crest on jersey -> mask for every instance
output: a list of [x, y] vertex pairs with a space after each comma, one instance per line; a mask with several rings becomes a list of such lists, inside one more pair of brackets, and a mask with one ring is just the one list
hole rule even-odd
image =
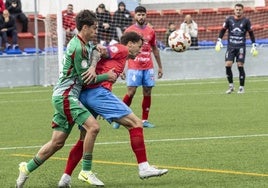
[[88, 65], [87, 60], [82, 60], [81, 65], [82, 68], [87, 68]]
[[114, 53], [118, 52], [118, 48], [115, 46], [110, 46], [110, 50]]

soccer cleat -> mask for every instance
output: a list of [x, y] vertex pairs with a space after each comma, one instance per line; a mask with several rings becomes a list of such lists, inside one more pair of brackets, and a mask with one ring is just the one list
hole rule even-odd
[[16, 188], [23, 188], [23, 186], [26, 181], [28, 177], [29, 173], [27, 169], [27, 163], [25, 162], [21, 162], [19, 165], [19, 175], [16, 181]]
[[98, 186], [102, 186], [103, 188], [104, 184], [104, 183], [97, 178], [95, 174], [91, 171], [83, 171], [83, 170], [79, 173], [78, 178], [80, 180], [86, 182], [92, 185]]
[[63, 174], [58, 184], [58, 188], [71, 188], [71, 177], [69, 175], [65, 174]]
[[148, 121], [147, 120], [143, 122], [143, 127], [146, 128], [154, 128], [156, 126], [154, 125]]
[[245, 93], [244, 87], [240, 86], [238, 92], [236, 93], [241, 94]]
[[229, 88], [226, 92], [226, 94], [232, 94], [230, 93], [234, 92], [235, 88], [233, 86], [229, 86]]
[[120, 128], [120, 124], [116, 122], [113, 122], [112, 125], [114, 129], [116, 129]]
[[139, 172], [139, 176], [142, 180], [143, 179], [154, 177], [161, 176], [169, 172], [168, 171], [167, 169], [158, 169], [152, 166], [151, 166], [149, 167], [148, 168], [144, 170], [140, 170]]

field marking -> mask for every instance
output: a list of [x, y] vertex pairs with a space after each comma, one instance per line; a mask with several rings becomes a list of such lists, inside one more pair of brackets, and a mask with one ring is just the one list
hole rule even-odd
[[[176, 86], [191, 85], [200, 85], [215, 84], [219, 84], [226, 83], [226, 81], [222, 79], [225, 79], [223, 78], [219, 78], [219, 80], [211, 81], [209, 81], [213, 79], [211, 79], [200, 81], [199, 79], [195, 80], [194, 79], [188, 80], [159, 80], [156, 84], [157, 87]], [[42, 89], [34, 88], [30, 90], [26, 89], [26, 87], [24, 91], [24, 88], [14, 91], [2, 91], [1, 90], [0, 95], [21, 94], [38, 93], [48, 92], [52, 93], [53, 91], [53, 87], [47, 87], [47, 90], [45, 87]], [[246, 81], [250, 83], [261, 82], [268, 82], [268, 79], [263, 78], [261, 79], [254, 79], [254, 77]], [[120, 81], [112, 87], [117, 88], [126, 88], [126, 86], [124, 82]], [[164, 83], [166, 82], [175, 82], [173, 83]], [[13, 89], [15, 88], [11, 89], [9, 90], [15, 90]]]
[[[227, 136], [223, 136], [205, 137], [201, 137], [183, 138], [165, 139], [147, 140], [144, 141], [147, 143], [158, 142], [162, 142], [179, 141], [184, 141], [201, 140], [209, 140], [226, 139], [242, 138], [259, 137], [268, 137], [268, 134], [257, 134], [253, 135], [241, 135]], [[39, 148], [43, 146], [22, 146], [20, 147], [8, 147], [0, 148], [0, 150], [7, 150], [24, 149]], [[94, 144], [96, 145], [105, 145], [122, 144], [129, 144], [129, 141], [121, 141], [117, 142], [98, 142]], [[65, 144], [65, 146], [73, 146], [73, 144]]]
[[[163, 168], [179, 170], [190, 171], [204, 172], [215, 173], [225, 174], [240, 175], [250, 176], [263, 177], [268, 177], [268, 174], [254, 173], [249, 172], [245, 172], [229, 170], [212, 169], [200, 168], [189, 167], [173, 166], [164, 166], [160, 165], [157, 167]], [[93, 163], [106, 164], [111, 165], [130, 166], [137, 166], [137, 164], [135, 163], [114, 162], [112, 161], [111, 161], [93, 160]], [[27, 157], [31, 158], [32, 156], [33, 155], [19, 154], [11, 154], [11, 156], [20, 157]], [[67, 159], [68, 158], [56, 157], [50, 157], [50, 159], [55, 160], [62, 160], [66, 161]]]

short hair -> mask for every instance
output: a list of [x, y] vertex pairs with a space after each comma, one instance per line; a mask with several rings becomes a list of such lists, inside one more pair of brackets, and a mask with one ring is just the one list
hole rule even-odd
[[137, 33], [133, 31], [129, 31], [131, 32], [127, 32], [122, 35], [120, 41], [121, 44], [126, 45], [127, 45], [127, 43], [131, 41], [131, 42], [136, 43], [140, 41], [141, 40], [143, 44], [143, 40], [142, 36]]
[[142, 6], [137, 6], [135, 9], [135, 13], [139, 12], [146, 13], [146, 8]]
[[78, 31], [81, 31], [84, 24], [85, 25], [91, 26], [95, 24], [96, 21], [97, 23], [97, 18], [95, 13], [94, 12], [87, 9], [83, 10], [82, 10], [77, 14], [76, 19], [76, 26]]
[[243, 9], [244, 8], [243, 4], [239, 3], [235, 4], [235, 8], [237, 5], [237, 7], [241, 7]]

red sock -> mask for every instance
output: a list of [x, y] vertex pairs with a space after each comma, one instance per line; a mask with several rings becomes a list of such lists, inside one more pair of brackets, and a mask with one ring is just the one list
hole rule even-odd
[[147, 160], [145, 145], [144, 143], [143, 128], [137, 127], [139, 128], [133, 128], [129, 130], [131, 146], [134, 153], [135, 153], [136, 157], [138, 163], [146, 162]]
[[79, 140], [73, 147], [70, 152], [69, 155], [65, 169], [64, 173], [65, 173], [71, 176], [73, 171], [77, 165], [80, 161], [82, 157], [83, 153], [83, 141], [81, 140]]
[[142, 120], [148, 120], [149, 112], [151, 104], [151, 96], [145, 96], [143, 97], [142, 106]]
[[133, 98], [126, 94], [123, 99], [123, 102], [128, 106], [130, 106], [132, 102], [132, 100]]

